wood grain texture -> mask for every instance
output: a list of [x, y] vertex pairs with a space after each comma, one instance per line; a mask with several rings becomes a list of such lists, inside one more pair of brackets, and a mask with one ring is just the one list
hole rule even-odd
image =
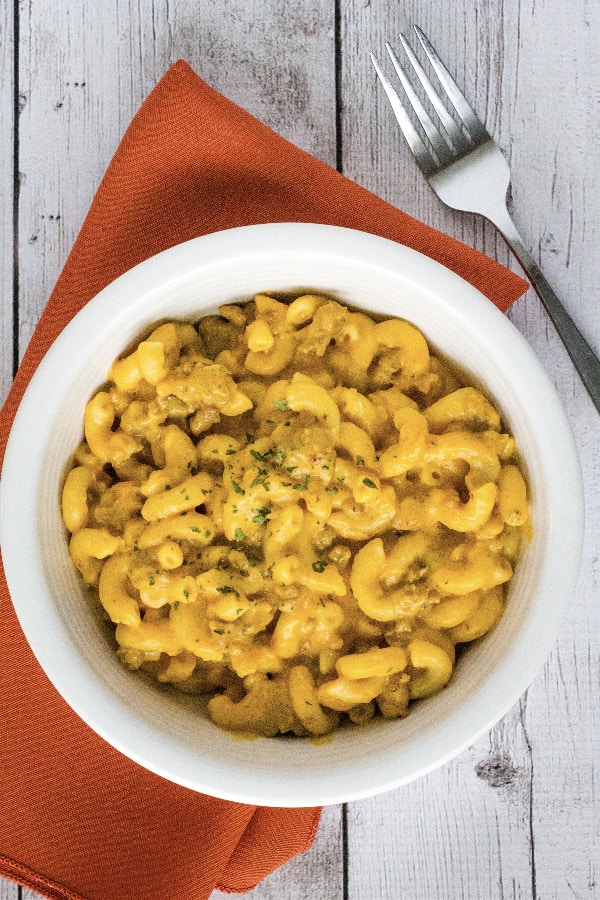
[[[19, 893], [19, 888], [16, 884], [0, 879], [0, 900], [21, 900]], [[30, 898], [36, 898], [35, 894], [30, 894]]]
[[[367, 58], [372, 49], [383, 61], [384, 43], [417, 22], [426, 31], [507, 156], [512, 170], [512, 205], [515, 223], [564, 303], [596, 350], [600, 352], [600, 144], [597, 139], [600, 114], [600, 5], [594, 0], [451, 0], [405, 0], [400, 4], [381, 0], [202, 0], [78, 0], [72, 3], [34, 0], [19, 5], [19, 208], [19, 344], [23, 350], [73, 242], [98, 183], [133, 113], [169, 65], [182, 56], [213, 86], [286, 137], [397, 206], [519, 271], [502, 240], [488, 222], [444, 208], [426, 185], [403, 142]], [[314, 847], [266, 879], [248, 895], [253, 900], [395, 900], [400, 896], [416, 900], [587, 900], [600, 897], [600, 619], [597, 605], [600, 594], [600, 422], [535, 294], [530, 290], [508, 314], [536, 352], [561, 396], [578, 444], [586, 493], [587, 525], [581, 574], [568, 619], [552, 655], [523, 698], [492, 731], [451, 762], [418, 781], [376, 798], [326, 809]], [[0, 171], [1, 337], [5, 393], [12, 368], [12, 107], [12, 10], [0, 4], [0, 126], [2, 165]], [[36, 895], [0, 881], [0, 900], [32, 900]]]
[[335, 159], [335, 97], [333, 17], [331, 3], [308, 0], [295, 4], [293, 14], [284, 15], [277, 0], [256, 4], [256, 16], [249, 15], [244, 0], [170, 3], [166, 0], [95, 3], [90, 0], [58, 5], [49, 0], [21, 6], [19, 50], [23, 109], [20, 119], [20, 168], [22, 179], [19, 212], [19, 253], [21, 273], [19, 334], [21, 353], [26, 345], [80, 227], [95, 190], [129, 122], [146, 95], [175, 60], [182, 57], [213, 86], [290, 139], [329, 163]]
[[13, 14], [9, 4], [0, 4], [0, 211], [0, 304], [0, 402], [5, 396], [13, 379], [13, 240], [14, 232], [13, 209], [15, 185], [14, 176], [14, 78]]
[[[531, 765], [518, 707], [504, 719], [501, 727], [479, 741], [454, 762], [407, 786], [378, 798], [351, 805], [349, 812], [349, 898], [369, 896], [370, 885], [373, 897], [450, 898], [502, 898], [513, 896], [510, 886], [519, 885], [518, 897], [528, 897], [531, 878], [530, 828], [529, 824]], [[369, 830], [374, 835], [370, 840], [372, 855], [364, 853]]]

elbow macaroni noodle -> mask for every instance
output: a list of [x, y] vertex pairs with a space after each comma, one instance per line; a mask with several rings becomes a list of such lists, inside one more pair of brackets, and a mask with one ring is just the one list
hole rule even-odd
[[527, 490], [512, 436], [503, 431], [500, 414], [478, 388], [468, 384], [431, 351], [417, 327], [399, 319], [377, 320], [321, 295], [305, 294], [289, 301], [264, 292], [248, 304], [225, 306], [195, 326], [178, 321], [163, 323], [111, 367], [106, 385], [87, 402], [83, 437], [62, 488], [62, 515], [70, 536], [70, 554], [85, 583], [93, 587], [114, 631], [121, 663], [185, 692], [207, 696], [209, 716], [224, 730], [251, 735], [326, 735], [345, 721], [363, 725], [376, 715], [394, 719], [408, 714], [410, 702], [440, 692], [452, 676], [457, 646], [486, 635], [504, 613], [505, 589], [530, 529]]

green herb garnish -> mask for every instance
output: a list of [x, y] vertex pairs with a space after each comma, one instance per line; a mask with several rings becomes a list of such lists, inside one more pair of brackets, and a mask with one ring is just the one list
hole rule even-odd
[[256, 511], [255, 515], [252, 519], [253, 522], [260, 525], [264, 524], [271, 512], [271, 507], [262, 507]]

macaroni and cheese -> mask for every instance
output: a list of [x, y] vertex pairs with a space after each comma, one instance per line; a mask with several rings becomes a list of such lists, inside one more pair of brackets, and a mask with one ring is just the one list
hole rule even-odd
[[111, 365], [106, 384], [89, 400], [84, 413], [84, 436], [63, 486], [62, 509], [72, 560], [113, 625], [118, 657], [129, 670], [140, 670], [159, 682], [206, 698], [210, 718], [224, 730], [247, 735], [325, 735], [346, 721], [362, 725], [377, 715], [394, 719], [408, 714], [411, 702], [440, 692], [452, 676], [457, 645], [476, 640], [495, 626], [504, 611], [506, 587], [530, 529], [527, 490], [514, 442], [491, 401], [431, 351], [423, 334], [406, 320], [374, 318], [316, 293], [285, 299], [266, 292], [245, 305], [228, 305], [197, 323], [165, 321]]

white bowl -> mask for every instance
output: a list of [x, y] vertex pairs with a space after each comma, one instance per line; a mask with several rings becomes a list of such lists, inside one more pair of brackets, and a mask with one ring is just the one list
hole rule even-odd
[[[402, 246], [368, 234], [321, 225], [279, 224], [245, 227], [198, 238], [153, 257], [110, 284], [79, 313], [58, 338], [41, 363], [20, 405], [7, 447], [1, 486], [1, 542], [7, 581], [21, 626], [38, 660], [57, 690], [85, 722], [117, 749], [155, 773], [194, 790], [236, 801], [275, 806], [304, 806], [339, 803], [389, 790], [434, 769], [468, 746], [505, 714], [528, 686], [555, 643], [574, 588], [580, 560], [583, 526], [582, 486], [577, 453], [567, 421], [553, 387], [527, 344], [505, 316], [468, 283], [428, 258]], [[191, 710], [189, 701], [154, 688], [121, 667], [89, 605], [68, 554], [59, 505], [60, 485], [73, 448], [81, 438], [83, 409], [91, 394], [105, 379], [109, 364], [146, 326], [168, 316], [198, 318], [225, 302], [245, 301], [261, 290], [287, 291], [300, 289], [327, 292], [346, 304], [411, 320], [423, 331], [431, 344], [469, 371], [501, 408], [524, 458], [531, 487], [534, 536], [511, 581], [507, 611], [496, 629], [462, 655], [450, 684], [439, 696], [418, 703], [406, 720], [374, 722], [365, 727], [341, 729], [329, 744], [315, 746], [308, 739], [283, 738], [239, 742]]]

